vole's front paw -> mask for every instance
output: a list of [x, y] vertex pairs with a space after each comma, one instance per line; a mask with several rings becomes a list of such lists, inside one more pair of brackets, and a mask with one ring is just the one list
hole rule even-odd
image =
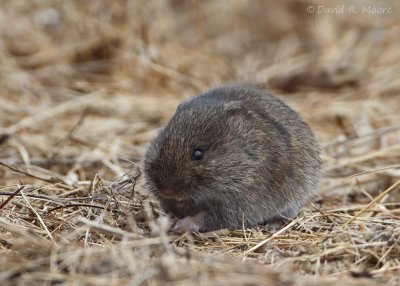
[[264, 230], [268, 231], [269, 232], [274, 233], [278, 231], [284, 227], [287, 222], [282, 220], [283, 221], [278, 221], [270, 222], [264, 225]]
[[178, 233], [193, 232], [199, 232], [200, 228], [201, 219], [202, 215], [197, 215], [193, 216], [188, 216], [181, 219], [176, 222], [172, 229], [172, 232]]

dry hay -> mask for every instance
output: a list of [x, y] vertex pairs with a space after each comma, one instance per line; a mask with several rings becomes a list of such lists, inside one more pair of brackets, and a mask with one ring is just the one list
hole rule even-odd
[[[372, 14], [359, 9], [357, 13], [307, 13], [307, 6], [317, 7], [323, 2], [311, 1], [124, 1], [38, 1], [2, 0], [0, 12], [0, 248], [0, 285], [23, 285], [71, 284], [76, 285], [332, 285], [400, 285], [400, 196], [399, 192], [400, 166], [400, 36], [400, 4], [394, 1], [363, 1], [364, 7], [391, 7], [390, 13]], [[146, 194], [137, 167], [147, 144], [181, 100], [217, 84], [233, 81], [251, 82], [262, 85], [279, 95], [303, 115], [313, 128], [323, 147], [325, 177], [313, 202], [293, 221], [280, 231], [272, 234], [259, 229], [215, 232], [197, 235], [170, 236], [166, 231], [170, 223], [153, 199]], [[331, 1], [331, 7], [350, 7], [339, 1]]]

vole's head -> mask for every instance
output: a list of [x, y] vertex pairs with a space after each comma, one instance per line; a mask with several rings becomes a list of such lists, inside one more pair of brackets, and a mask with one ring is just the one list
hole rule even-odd
[[185, 102], [179, 106], [175, 114], [150, 145], [144, 158], [143, 164], [145, 177], [150, 190], [161, 199], [173, 199], [179, 204], [188, 200], [197, 201], [212, 199], [217, 199], [224, 192], [231, 190], [236, 190], [243, 184], [243, 180], [247, 180], [251, 177], [248, 173], [252, 168], [252, 162], [256, 156], [253, 149], [251, 139], [255, 136], [249, 136], [249, 131], [252, 123], [250, 119], [252, 115], [241, 102], [217, 102], [203, 101], [198, 98], [193, 101]]

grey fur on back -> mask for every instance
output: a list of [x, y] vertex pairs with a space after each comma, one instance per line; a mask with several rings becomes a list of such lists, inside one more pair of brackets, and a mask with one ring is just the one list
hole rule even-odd
[[[150, 145], [143, 161], [144, 173], [149, 189], [159, 198], [162, 208], [180, 218], [193, 217], [200, 213], [204, 214], [199, 221], [199, 231], [207, 231], [222, 228], [236, 229], [243, 226], [250, 227], [260, 224], [269, 224], [296, 216], [304, 204], [308, 202], [314, 193], [321, 174], [320, 148], [311, 130], [298, 114], [279, 99], [254, 87], [242, 85], [227, 85], [209, 91], [181, 104], [174, 115]], [[192, 152], [197, 148], [204, 151], [204, 159], [198, 162], [190, 160]], [[171, 187], [175, 192], [173, 198], [163, 196], [159, 191]], [[185, 204], [177, 204], [176, 198], [181, 198]]]

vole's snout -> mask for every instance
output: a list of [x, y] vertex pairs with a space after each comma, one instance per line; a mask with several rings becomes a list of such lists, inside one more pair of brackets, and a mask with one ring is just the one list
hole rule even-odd
[[169, 186], [167, 187], [163, 187], [159, 189], [160, 193], [165, 196], [168, 197], [173, 197], [175, 196], [177, 192], [176, 193], [176, 188], [172, 187], [173, 186]]
[[164, 186], [160, 188], [159, 191], [163, 197], [169, 200], [173, 200], [178, 206], [182, 206], [185, 203], [186, 199], [184, 195], [183, 197], [183, 194], [179, 192], [177, 188], [173, 186]]

